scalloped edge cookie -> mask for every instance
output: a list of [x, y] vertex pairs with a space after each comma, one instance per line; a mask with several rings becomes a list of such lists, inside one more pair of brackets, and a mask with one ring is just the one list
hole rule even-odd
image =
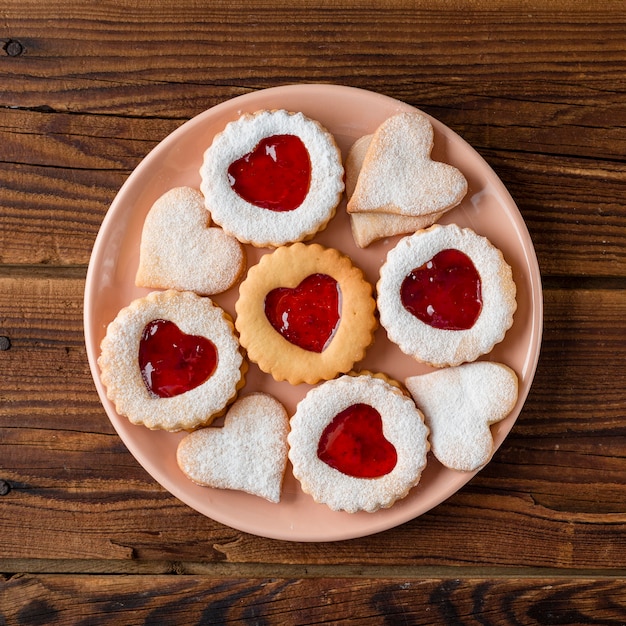
[[[316, 502], [324, 504], [333, 510], [340, 510], [352, 513], [359, 511], [371, 512], [392, 506], [397, 500], [404, 498], [419, 481], [427, 462], [427, 454], [429, 450], [428, 429], [424, 422], [424, 417], [413, 401], [399, 386], [372, 375], [363, 374], [356, 376], [346, 375], [319, 385], [308, 392], [304, 399], [300, 401], [291, 422], [291, 429], [288, 440], [290, 446], [289, 455], [294, 475], [300, 483], [303, 491], [311, 496]], [[396, 449], [397, 463], [391, 472], [378, 478], [358, 478], [346, 475], [317, 458], [317, 451], [321, 435], [337, 414], [355, 404], [365, 403], [376, 409], [381, 415], [384, 436]]]
[[[344, 171], [341, 154], [332, 135], [318, 122], [307, 117], [303, 113], [283, 110], [262, 110], [254, 113], [243, 114], [239, 119], [228, 123], [222, 132], [216, 134], [211, 145], [204, 153], [204, 160], [200, 170], [202, 182], [200, 187], [205, 199], [205, 204], [215, 222], [240, 241], [259, 247], [275, 247], [310, 238], [325, 227], [334, 215], [344, 190]], [[300, 138], [308, 151], [311, 165], [311, 178], [308, 192], [303, 202], [296, 210], [280, 212], [258, 207], [246, 201], [232, 189], [228, 176], [228, 168], [230, 164], [253, 151], [263, 138], [280, 134], [292, 134]]]
[[[513, 280], [511, 267], [505, 261], [501, 251], [486, 238], [467, 228], [462, 229], [455, 224], [445, 226], [437, 225], [404, 238], [388, 253], [386, 261], [380, 269], [380, 276], [377, 286], [377, 301], [381, 324], [385, 329], [390, 340], [398, 345], [402, 351], [419, 361], [438, 367], [450, 366], [474, 360], [491, 351], [495, 344], [500, 343], [513, 323], [513, 316], [516, 310], [516, 286]], [[400, 296], [401, 283], [413, 269], [420, 267], [441, 251], [450, 248], [457, 249], [465, 253], [472, 261], [481, 279], [482, 309], [474, 325], [468, 330], [450, 330], [433, 328], [413, 315], [403, 306]]]
[[[364, 357], [367, 348], [372, 344], [377, 323], [371, 285], [366, 281], [361, 270], [353, 264], [349, 258], [333, 248], [326, 248], [318, 244], [297, 243], [290, 246], [281, 247], [262, 257], [257, 265], [251, 267], [246, 278], [240, 285], [239, 298], [235, 306], [237, 314], [235, 324], [240, 336], [241, 345], [246, 349], [249, 359], [258, 364], [261, 370], [272, 375], [276, 381], [288, 380], [293, 385], [303, 382], [311, 384], [332, 378], [339, 373], [345, 373]], [[322, 273], [332, 276], [339, 284], [341, 308], [339, 324], [328, 346], [320, 353], [308, 351], [291, 343], [275, 330], [266, 317], [264, 308], [265, 298], [270, 291], [279, 287], [296, 288], [307, 275]]]
[[[101, 346], [101, 353], [98, 362], [108, 398], [114, 403], [118, 414], [126, 416], [132, 424], [141, 424], [149, 428], [169, 431], [190, 430], [209, 423], [223, 412], [243, 385], [247, 364], [241, 353], [230, 316], [210, 299], [193, 293], [170, 290], [162, 292], [153, 292], [145, 297], [137, 299], [121, 310], [109, 325]], [[149, 392], [144, 383], [138, 363], [139, 346], [144, 328], [150, 322], [157, 319], [171, 320], [184, 333], [206, 337], [216, 346], [218, 355], [217, 367], [209, 379], [194, 389], [170, 398], [160, 398]]]

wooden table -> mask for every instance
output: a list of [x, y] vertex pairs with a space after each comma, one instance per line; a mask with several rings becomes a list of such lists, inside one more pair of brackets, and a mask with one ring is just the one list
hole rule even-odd
[[[600, 0], [587, 9], [574, 0], [458, 0], [220, 1], [102, 2], [3, 0], [0, 4], [0, 582], [0, 624], [287, 623], [527, 624], [626, 623], [626, 172], [626, 8], [621, 1]], [[542, 273], [545, 309], [544, 340], [535, 382], [518, 421], [490, 464], [460, 491], [423, 516], [380, 534], [338, 542], [302, 543], [266, 539], [234, 530], [195, 512], [167, 492], [141, 468], [114, 431], [97, 396], [84, 351], [82, 312], [86, 269], [98, 229], [120, 186], [150, 149], [189, 118], [234, 96], [288, 83], [336, 83], [381, 92], [424, 110], [460, 134], [488, 161], [514, 197], [532, 236]]]

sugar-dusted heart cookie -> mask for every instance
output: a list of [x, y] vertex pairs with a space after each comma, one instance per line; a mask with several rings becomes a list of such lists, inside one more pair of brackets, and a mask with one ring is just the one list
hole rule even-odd
[[141, 424], [149, 428], [171, 431], [190, 430], [209, 423], [224, 411], [243, 385], [248, 363], [243, 358], [230, 316], [209, 298], [171, 289], [161, 292], [153, 292], [132, 302], [120, 311], [114, 320], [108, 325], [98, 361], [101, 371], [101, 379], [107, 390], [107, 397], [114, 403], [118, 413], [127, 417], [134, 424]]
[[388, 507], [408, 494], [409, 490], [418, 483], [426, 463], [429, 446], [427, 439], [428, 430], [424, 423], [422, 414], [411, 399], [394, 380], [367, 372], [360, 375], [346, 375], [326, 382], [310, 390], [299, 404], [291, 422], [289, 458], [293, 466], [293, 474], [299, 481], [304, 492], [310, 494], [316, 502], [325, 504], [332, 509], [350, 512], [365, 511], [371, 512]]
[[405, 384], [418, 406], [425, 415], [426, 423], [430, 429], [430, 442], [435, 457], [446, 467], [462, 471], [472, 471], [482, 468], [491, 458], [494, 446], [490, 425], [502, 420], [511, 412], [517, 401], [518, 393], [518, 380], [516, 374], [507, 366], [499, 363], [479, 361], [436, 371], [424, 375], [407, 378]]
[[238, 490], [265, 498], [272, 502], [279, 502], [283, 477], [287, 460], [287, 437], [289, 429], [289, 420], [285, 408], [273, 397], [263, 393], [253, 393], [238, 399], [230, 408], [226, 414], [223, 427], [211, 427], [194, 431], [180, 441], [177, 451], [177, 462], [184, 474], [195, 483], [211, 487]]
[[458, 169], [448, 164], [431, 160], [431, 155], [434, 139], [434, 133], [430, 121], [423, 115], [417, 112], [411, 113], [406, 112], [390, 117], [376, 130], [367, 149], [354, 191], [347, 205], [349, 213], [361, 213], [365, 212], [386, 213], [417, 217], [443, 212], [459, 204], [467, 192], [467, 181]]
[[240, 243], [221, 229], [211, 225], [211, 217], [204, 205], [204, 199], [200, 191], [187, 187], [178, 187], [170, 190], [158, 199], [151, 208], [144, 223], [140, 247], [140, 260], [135, 282], [137, 286], [164, 289], [172, 288], [194, 292], [201, 295], [210, 295], [223, 292], [233, 285], [243, 272], [245, 264], [244, 252]]
[[[355, 242], [359, 247], [364, 248], [377, 240], [384, 238], [402, 234], [412, 233], [420, 229], [426, 228], [437, 222], [446, 211], [417, 216], [369, 211], [350, 213], [350, 221], [352, 233]], [[350, 149], [346, 158], [345, 168], [346, 176], [346, 195], [349, 202], [354, 191], [368, 149], [373, 135], [367, 135], [358, 139]]]

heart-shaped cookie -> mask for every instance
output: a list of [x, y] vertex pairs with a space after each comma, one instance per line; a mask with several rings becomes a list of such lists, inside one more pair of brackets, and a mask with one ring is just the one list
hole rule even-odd
[[[365, 248], [375, 241], [384, 238], [402, 234], [412, 233], [420, 229], [426, 228], [437, 222], [446, 210], [425, 215], [415, 216], [408, 216], [391, 213], [373, 212], [350, 212], [350, 221], [352, 234], [355, 242], [360, 248]], [[346, 195], [349, 201], [352, 196], [373, 135], [367, 135], [358, 139], [349, 150], [345, 163]]]
[[435, 132], [430, 122], [423, 114], [406, 112], [390, 117], [375, 131], [367, 150], [354, 191], [348, 203], [348, 213], [388, 213], [415, 217], [440, 213], [459, 204], [467, 192], [467, 180], [458, 169], [448, 164], [431, 160]]
[[436, 458], [446, 467], [462, 471], [473, 471], [482, 468], [491, 458], [494, 446], [490, 425], [502, 420], [511, 412], [517, 401], [518, 393], [518, 380], [516, 374], [507, 366], [499, 363], [482, 361], [469, 363], [432, 372], [424, 375], [407, 378], [404, 383], [424, 416], [430, 431], [431, 448]]
[[223, 427], [204, 428], [190, 433], [180, 441], [177, 451], [177, 462], [184, 474], [195, 483], [208, 487], [238, 490], [259, 496], [276, 503], [280, 501], [282, 482], [287, 460], [287, 437], [289, 429], [289, 420], [285, 409], [274, 397], [258, 392], [240, 398], [231, 406], [225, 417]]
[[143, 287], [192, 291], [200, 295], [210, 295], [224, 292], [235, 283], [243, 271], [245, 264], [244, 252], [240, 243], [220, 228], [211, 226], [211, 216], [205, 207], [202, 193], [186, 186], [172, 189], [159, 198], [151, 208], [144, 223], [140, 247], [140, 259], [135, 281], [137, 286]]
[[340, 319], [341, 308], [339, 287], [336, 280], [327, 274], [317, 273], [307, 276], [296, 288], [279, 287], [272, 290], [266, 295], [264, 305], [266, 317], [274, 329], [291, 343], [303, 349], [318, 353], [322, 352], [332, 338]]

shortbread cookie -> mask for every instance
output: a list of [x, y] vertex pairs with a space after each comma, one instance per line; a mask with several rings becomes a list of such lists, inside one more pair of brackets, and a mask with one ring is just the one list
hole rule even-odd
[[289, 431], [289, 418], [282, 404], [273, 397], [263, 393], [253, 393], [237, 399], [225, 415], [223, 427], [212, 427], [199, 429], [182, 439], [177, 450], [177, 462], [184, 474], [195, 483], [208, 487], [238, 490], [262, 497], [277, 504], [280, 500], [283, 477], [287, 461], [287, 435]]
[[355, 188], [347, 207], [349, 213], [375, 212], [417, 217], [445, 211], [459, 204], [467, 192], [467, 181], [461, 172], [453, 166], [431, 160], [431, 153], [434, 141], [434, 132], [430, 122], [423, 114], [416, 112], [405, 112], [390, 117], [375, 131], [366, 153]]
[[279, 381], [286, 380], [293, 384], [304, 382], [312, 384], [351, 370], [354, 363], [362, 359], [368, 346], [372, 343], [377, 322], [374, 314], [375, 308], [371, 285], [365, 280], [360, 269], [354, 266], [349, 258], [335, 250], [315, 244], [296, 243], [290, 246], [281, 247], [262, 257], [259, 263], [250, 269], [239, 290], [239, 298], [236, 304], [236, 324], [242, 346], [246, 349], [250, 360]]
[[402, 351], [418, 360], [439, 367], [472, 361], [491, 350], [495, 344], [501, 341], [512, 324], [516, 305], [516, 288], [510, 267], [505, 261], [501, 252], [484, 237], [478, 235], [470, 229], [462, 229], [455, 225], [436, 225], [403, 238], [389, 253], [380, 271], [380, 278], [377, 285], [377, 299], [381, 325], [386, 329], [389, 339], [400, 347]]
[[[439, 220], [446, 211], [442, 211], [422, 216], [408, 216], [391, 213], [372, 212], [350, 213], [350, 221], [352, 233], [355, 242], [359, 247], [363, 248], [380, 239], [397, 235], [411, 233], [430, 226]], [[346, 195], [349, 203], [353, 193], [369, 146], [373, 135], [366, 135], [357, 140], [350, 149], [346, 158], [345, 166], [346, 178]]]
[[417, 405], [423, 412], [430, 431], [430, 440], [434, 456], [446, 467], [462, 471], [475, 471], [487, 464], [493, 453], [494, 445], [490, 425], [503, 420], [513, 409], [518, 399], [518, 380], [516, 374], [508, 367], [500, 363], [479, 361], [408, 378], [405, 383]]
[[101, 371], [101, 379], [107, 390], [107, 396], [114, 403], [118, 413], [127, 417], [134, 424], [142, 424], [151, 429], [161, 429], [169, 431], [190, 430], [209, 423], [222, 412], [243, 385], [246, 366], [229, 316], [208, 298], [202, 298], [192, 293], [170, 290], [163, 292], [154, 292], [133, 302], [119, 312], [114, 321], [109, 324], [98, 361]]
[[185, 291], [192, 291], [200, 295], [210, 295], [224, 292], [237, 281], [245, 268], [245, 257], [242, 245], [233, 237], [227, 234], [220, 228], [211, 226], [211, 218], [204, 206], [204, 199], [200, 191], [187, 187], [173, 188], [159, 198], [150, 209], [143, 226], [140, 248], [140, 260], [135, 282], [137, 286], [159, 289], [172, 288]]
[[422, 414], [411, 399], [397, 387], [377, 377], [368, 375], [352, 376], [347, 375], [312, 388], [298, 405], [291, 422], [289, 458], [293, 466], [293, 474], [299, 481], [304, 492], [310, 494], [316, 502], [325, 504], [332, 509], [350, 512], [365, 511], [371, 512], [388, 507], [408, 494], [409, 490], [418, 483], [427, 461], [428, 443], [428, 430], [424, 423]]
[[335, 213], [344, 189], [342, 158], [332, 135], [317, 122], [306, 117], [301, 113], [291, 113], [284, 110], [266, 111], [243, 115], [215, 136], [211, 145], [206, 151], [200, 173], [202, 178], [201, 189], [205, 197], [205, 203], [215, 222], [243, 242], [259, 246], [277, 246], [307, 239], [326, 226]]

